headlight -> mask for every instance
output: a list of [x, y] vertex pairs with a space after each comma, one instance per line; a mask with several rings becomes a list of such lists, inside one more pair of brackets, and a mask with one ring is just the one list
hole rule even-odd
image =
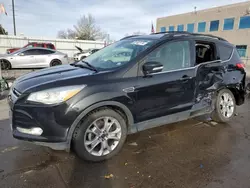
[[82, 86], [73, 86], [63, 87], [51, 89], [46, 90], [33, 93], [30, 94], [27, 100], [29, 101], [41, 103], [46, 104], [53, 104], [60, 103], [66, 101], [74, 96], [82, 90], [86, 85]]

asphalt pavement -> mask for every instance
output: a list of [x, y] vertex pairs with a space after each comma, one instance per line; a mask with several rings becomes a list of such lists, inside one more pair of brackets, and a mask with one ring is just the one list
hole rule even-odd
[[161, 187], [194, 188], [199, 187], [204, 188], [245, 188], [250, 187], [250, 118], [250, 99], [248, 99], [245, 104], [237, 109], [237, 113], [233, 121], [227, 124], [217, 124], [216, 122], [206, 121], [202, 118], [189, 120], [152, 129], [128, 136], [126, 143], [121, 152], [113, 158], [105, 162], [97, 163], [91, 163], [82, 161], [73, 154], [61, 151], [54, 151], [48, 148], [16, 140], [12, 137], [9, 125], [8, 114], [8, 108], [6, 100], [0, 100], [0, 188], [7, 188], [97, 188], [134, 188], [141, 187], [145, 188]]

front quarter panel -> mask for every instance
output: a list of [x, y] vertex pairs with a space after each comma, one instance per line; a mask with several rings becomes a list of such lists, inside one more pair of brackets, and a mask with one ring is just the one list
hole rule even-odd
[[74, 115], [78, 116], [86, 109], [91, 106], [98, 103], [108, 101], [113, 101], [121, 104], [125, 106], [129, 109], [131, 113], [135, 116], [135, 109], [134, 105], [136, 98], [136, 93], [133, 91], [129, 92], [125, 92], [124, 89], [130, 87], [131, 87], [136, 78], [123, 78], [121, 82], [112, 82], [101, 85], [97, 85], [87, 86], [86, 91], [85, 89], [77, 96], [73, 99], [71, 99], [75, 101], [70, 101], [71, 105], [70, 110], [74, 111]]

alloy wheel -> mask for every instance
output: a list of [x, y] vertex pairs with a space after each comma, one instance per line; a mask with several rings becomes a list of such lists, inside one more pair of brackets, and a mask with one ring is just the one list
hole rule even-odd
[[228, 93], [223, 93], [220, 98], [220, 110], [222, 115], [226, 118], [230, 118], [233, 114], [235, 106], [234, 103], [232, 96]]
[[91, 155], [98, 156], [102, 156], [106, 155], [110, 153], [116, 148], [120, 141], [122, 134], [121, 130], [121, 126], [117, 119], [116, 119], [112, 117], [101, 117], [94, 121], [87, 129], [84, 136], [84, 145], [86, 149]]

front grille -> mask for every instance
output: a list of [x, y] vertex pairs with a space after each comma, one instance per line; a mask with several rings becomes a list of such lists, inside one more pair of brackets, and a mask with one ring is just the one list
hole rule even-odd
[[35, 127], [37, 126], [37, 122], [27, 113], [21, 110], [16, 110], [15, 112], [14, 110], [13, 118], [14, 116], [13, 121], [13, 126], [15, 127], [19, 126], [18, 127], [28, 128]]

